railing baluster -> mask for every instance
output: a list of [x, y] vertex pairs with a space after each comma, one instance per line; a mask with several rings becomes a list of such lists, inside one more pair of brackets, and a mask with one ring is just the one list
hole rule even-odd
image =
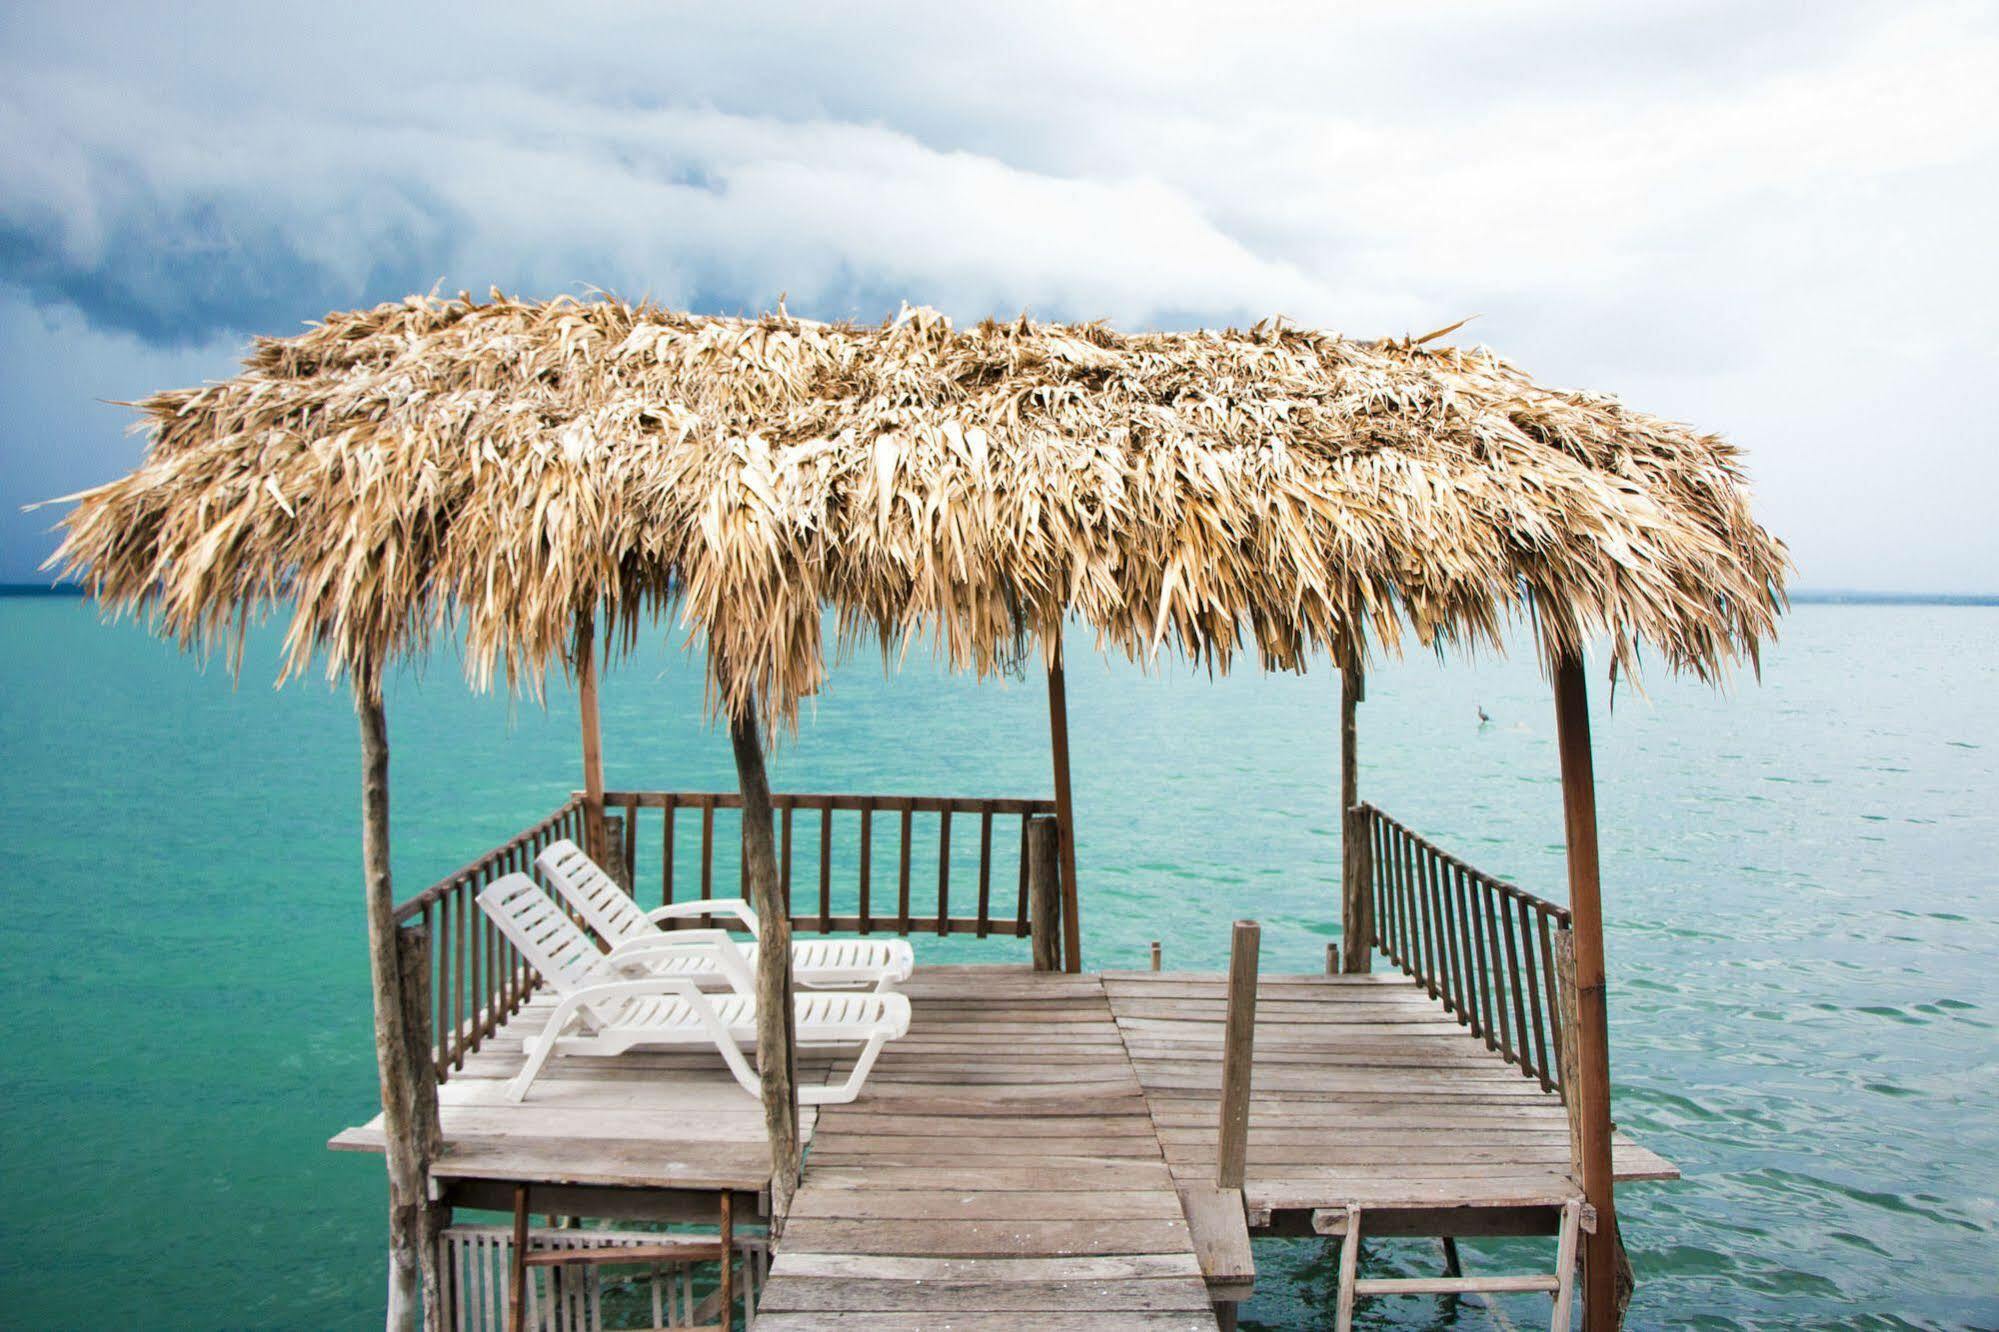
[[819, 933], [831, 932], [831, 871], [833, 807], [829, 801], [821, 809], [819, 857]]
[[898, 881], [898, 932], [906, 937], [911, 931], [911, 872], [913, 803], [905, 799], [900, 809], [900, 839]]
[[[1556, 986], [1552, 946], [1549, 934], [1549, 915], [1545, 912], [1536, 912], [1545, 990], [1548, 1000], [1549, 1043], [1552, 1049], [1560, 1051], [1562, 1038], [1559, 993]], [[1558, 1081], [1557, 1077], [1550, 1077], [1549, 1069], [1559, 1074], [1559, 1061], [1553, 1064], [1544, 1063], [1543, 1080]]]
[[1485, 1001], [1485, 955], [1472, 945], [1476, 937], [1471, 930], [1471, 888], [1466, 884], [1463, 869], [1452, 862], [1444, 862], [1443, 871], [1451, 883], [1451, 890], [1457, 899], [1457, 938], [1463, 942], [1463, 964], [1465, 979], [1471, 990], [1466, 997], [1472, 1033], [1485, 1039], [1485, 1046], [1491, 1049], [1491, 1013]]
[[983, 801], [980, 813], [980, 853], [978, 883], [978, 904], [976, 937], [983, 939], [989, 934], [990, 908], [990, 885], [992, 862], [992, 834], [993, 814], [992, 801]]
[[1450, 892], [1447, 869], [1434, 852], [1426, 848], [1425, 855], [1431, 889], [1438, 902], [1439, 915], [1444, 927], [1446, 970], [1445, 982], [1452, 995], [1458, 1021], [1469, 1026], [1474, 1025], [1468, 1007], [1462, 946], [1459, 937], [1461, 925], [1453, 896]]
[[1489, 1049], [1499, 1050], [1501, 1046], [1505, 1009], [1503, 997], [1499, 1003], [1497, 1017], [1494, 1012], [1492, 974], [1499, 961], [1494, 944], [1490, 911], [1491, 890], [1484, 880], [1467, 875], [1468, 904], [1474, 928], [1481, 979], [1481, 1005], [1486, 1043]]
[[872, 820], [873, 804], [871, 799], [864, 803], [860, 812], [860, 839], [858, 885], [859, 932], [865, 936], [871, 931]]
[[[705, 901], [713, 899], [713, 842], [715, 802], [712, 796], [703, 797], [701, 831], [701, 863], [700, 872], [701, 898]], [[708, 919], [703, 917], [703, 925], [711, 923]]]
[[662, 905], [671, 905], [674, 899], [675, 803], [673, 797], [669, 794], [662, 808]]
[[1016, 935], [1020, 937], [1027, 937], [1030, 931], [1029, 922], [1029, 868], [1028, 847], [1029, 815], [1022, 813], [1020, 827]]
[[[1482, 879], [1477, 889], [1479, 906], [1479, 953], [1487, 958], [1488, 974], [1497, 974], [1501, 987], [1505, 982], [1505, 973], [1501, 968], [1506, 959], [1499, 956], [1499, 932], [1493, 928], [1493, 901], [1500, 893]], [[1489, 1003], [1485, 1025], [1490, 1039], [1484, 1044], [1495, 1044], [1500, 1056], [1506, 1060], [1513, 1058], [1513, 1041], [1509, 1035], [1504, 989], [1493, 995], [1493, 988], [1486, 986], [1485, 997]]]
[[1449, 998], [1445, 980], [1445, 955], [1442, 949], [1441, 923], [1437, 918], [1435, 898], [1428, 891], [1427, 876], [1423, 875], [1421, 857], [1413, 837], [1405, 834], [1404, 839], [1412, 893], [1418, 897], [1425, 924], [1426, 944], [1425, 974], [1430, 983], [1431, 993], [1448, 1007]]
[[636, 862], [638, 807], [636, 800], [629, 800], [621, 805], [623, 813], [622, 823], [623, 839], [622, 859], [623, 869], [622, 883], [628, 893], [636, 900]]
[[1550, 1086], [1548, 1054], [1545, 1025], [1546, 1017], [1541, 999], [1540, 974], [1536, 953], [1535, 934], [1532, 923], [1540, 914], [1529, 910], [1523, 912], [1520, 924], [1523, 953], [1523, 973], [1526, 978], [1529, 1001], [1532, 1013], [1532, 1032], [1535, 1048], [1534, 1071], [1545, 1090]]
[[1513, 993], [1513, 1059], [1524, 1068], [1531, 1057], [1527, 1052], [1527, 993], [1521, 986], [1519, 975], [1519, 940], [1513, 936], [1513, 899], [1502, 892], [1499, 896], [1499, 938], [1505, 941], [1505, 969], [1507, 984]]
[[941, 937], [948, 933], [948, 918], [951, 810], [948, 804], [939, 811], [940, 819], [936, 933]]

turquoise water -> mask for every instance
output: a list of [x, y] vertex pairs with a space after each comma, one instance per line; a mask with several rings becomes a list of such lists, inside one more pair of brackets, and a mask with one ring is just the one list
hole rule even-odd
[[[1635, 1326], [1812, 1327], [1999, 1326], [1999, 609], [1806, 605], [1793, 614], [1759, 684], [1743, 679], [1727, 697], [1662, 678], [1595, 703], [1618, 1121], [1687, 1171], [1683, 1184], [1630, 1186], [1621, 1196], [1639, 1282]], [[5, 838], [6, 1093], [0, 1097], [0, 1321], [9, 1326], [361, 1327], [379, 1323], [385, 1192], [377, 1162], [323, 1151], [326, 1136], [371, 1114], [373, 1074], [357, 871], [357, 756], [349, 701], [315, 681], [273, 692], [274, 634], [254, 638], [242, 686], [70, 600], [0, 599], [0, 832]], [[1087, 966], [1139, 966], [1157, 937], [1171, 966], [1220, 966], [1230, 917], [1262, 919], [1266, 969], [1317, 969], [1336, 920], [1336, 685], [1331, 674], [1226, 679], [1101, 664], [1079, 636], [1069, 670]], [[1562, 837], [1548, 692], [1528, 663], [1417, 660], [1377, 671], [1360, 717], [1365, 795], [1478, 865], [1559, 898]], [[780, 787], [996, 794], [1046, 792], [1045, 704], [1039, 683], [977, 685], [940, 673], [920, 650], [892, 681], [871, 653], [846, 665], [774, 766]], [[440, 656], [425, 677], [396, 681], [390, 701], [397, 885], [404, 894], [547, 811], [575, 781], [576, 725], [567, 693], [540, 706], [468, 695], [454, 661]], [[612, 785], [729, 788], [734, 780], [726, 739], [703, 724], [697, 664], [660, 646], [606, 680], [607, 768]], [[1329, 1322], [1331, 1271], [1318, 1241], [1270, 1241], [1247, 1325], [1303, 1328]], [[1377, 1301], [1374, 1324], [1494, 1326], [1483, 1308]], [[1434, 1250], [1409, 1243], [1370, 1250], [1379, 1270], [1433, 1268]], [[920, 956], [946, 959], [1019, 946], [920, 940]], [[1530, 1300], [1503, 1309], [1521, 1327], [1546, 1317]]]

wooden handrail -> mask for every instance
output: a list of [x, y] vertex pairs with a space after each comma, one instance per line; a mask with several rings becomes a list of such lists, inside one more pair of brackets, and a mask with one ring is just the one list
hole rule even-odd
[[505, 1020], [519, 1009], [539, 982], [529, 965], [477, 908], [476, 894], [507, 872], [530, 872], [533, 860], [546, 846], [565, 837], [580, 842], [586, 834], [584, 801], [574, 797], [550, 815], [464, 865], [394, 908], [398, 926], [416, 926], [428, 938], [428, 979], [424, 985], [430, 1004], [430, 1044], [438, 1082], [443, 1083]]
[[1570, 929], [1570, 911], [1472, 867], [1371, 805], [1355, 805], [1351, 813], [1368, 842], [1376, 946], [1494, 1051], [1549, 1090], [1562, 1091], [1562, 1011], [1555, 960], [1557, 939]]
[[[1057, 812], [1053, 799], [900, 794], [773, 792], [770, 800], [778, 822], [777, 856], [781, 898], [788, 904], [793, 931], [1029, 937], [1033, 930], [1028, 841], [1030, 823]], [[622, 821], [622, 880], [645, 898], [638, 864], [656, 858], [659, 901], [685, 900], [683, 878], [696, 878], [700, 900], [730, 895], [716, 886], [716, 811], [741, 811], [742, 799], [737, 791], [605, 791], [605, 811]], [[976, 848], [976, 872], [954, 901], [973, 905], [971, 913], [952, 914], [956, 846]], [[699, 811], [697, 871], [689, 876], [676, 813], [683, 809]], [[914, 862], [919, 815], [935, 816], [935, 875]], [[1003, 831], [1014, 844], [1015, 865], [995, 872], [1002, 859], [999, 818], [1018, 821]], [[893, 861], [876, 856], [874, 842], [878, 834], [894, 838]], [[852, 884], [852, 909], [835, 910], [841, 884]], [[817, 847], [799, 864], [797, 841], [817, 835]], [[924, 911], [925, 882], [935, 882], [932, 909]], [[727, 918], [694, 917], [688, 923], [729, 925]], [[893, 907], [876, 893], [893, 885]], [[643, 811], [659, 811], [657, 819], [640, 817]], [[652, 849], [640, 855], [641, 836]], [[953, 816], [968, 816], [954, 827]]]

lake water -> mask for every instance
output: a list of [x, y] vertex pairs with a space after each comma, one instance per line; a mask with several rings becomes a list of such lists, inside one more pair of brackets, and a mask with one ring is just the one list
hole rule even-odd
[[[1793, 612], [1759, 682], [1742, 677], [1726, 695], [1658, 676], [1610, 703], [1597, 677], [1595, 711], [1618, 1122], [1687, 1172], [1682, 1184], [1631, 1185], [1619, 1195], [1639, 1283], [1635, 1327], [1999, 1327], [1999, 609], [1812, 605]], [[358, 869], [358, 760], [351, 704], [316, 679], [273, 692], [274, 632], [253, 637], [242, 684], [72, 600], [0, 599], [0, 834], [4, 834], [5, 1091], [0, 1096], [0, 1322], [8, 1326], [379, 1327], [386, 1190], [376, 1159], [328, 1154], [326, 1137], [371, 1115], [374, 1083]], [[1079, 634], [1069, 667], [1086, 966], [1141, 966], [1155, 937], [1172, 967], [1221, 967], [1231, 917], [1263, 921], [1265, 969], [1317, 970], [1336, 927], [1336, 676], [1207, 676], [1102, 663]], [[1416, 659], [1376, 671], [1360, 719], [1364, 796], [1481, 867], [1559, 900], [1562, 839], [1551, 702], [1530, 661]], [[870, 652], [846, 664], [773, 767], [780, 788], [1006, 794], [1047, 792], [1045, 698], [1039, 682], [977, 684], [945, 675], [919, 650], [891, 680]], [[443, 656], [390, 693], [396, 876], [401, 897], [556, 806], [577, 777], [574, 701], [558, 690], [547, 707], [472, 696]], [[605, 681], [606, 764], [612, 785], [723, 789], [734, 785], [727, 739], [704, 724], [699, 666], [661, 636]], [[1333, 1270], [1319, 1241], [1268, 1241], [1246, 1326], [1313, 1327], [1329, 1323]], [[1495, 1326], [1490, 1310], [1400, 1299], [1374, 1302], [1363, 1321], [1394, 1326]], [[1025, 956], [1019, 943], [919, 940], [919, 957]], [[1435, 1248], [1411, 1243], [1370, 1249], [1377, 1271], [1435, 1270]], [[1501, 1306], [1520, 1327], [1545, 1319], [1545, 1299]]]

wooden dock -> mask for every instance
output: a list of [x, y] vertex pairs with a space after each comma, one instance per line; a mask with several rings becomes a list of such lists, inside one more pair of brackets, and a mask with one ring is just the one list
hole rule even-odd
[[[924, 966], [907, 984], [914, 1024], [883, 1056], [858, 1102], [806, 1111], [807, 1161], [760, 1300], [758, 1325], [779, 1332], [826, 1328], [1212, 1328], [1215, 1297], [1248, 1293], [1217, 1268], [1248, 1268], [1246, 1238], [1235, 1246], [1212, 1210], [1226, 981], [1217, 974], [1126, 972], [1064, 976], [1015, 966]], [[1545, 1234], [1580, 1191], [1569, 1172], [1568, 1120], [1559, 1098], [1498, 1056], [1406, 976], [1263, 975], [1259, 980], [1247, 1171], [1241, 1209], [1257, 1233], [1312, 1234], [1314, 1219], [1364, 1205], [1372, 1234]], [[511, 1181], [533, 1184], [536, 1209], [592, 1216], [702, 1218], [723, 1189], [739, 1194], [746, 1218], [769, 1197], [761, 1112], [712, 1054], [681, 1052], [554, 1060], [522, 1105], [503, 1092], [550, 1005], [536, 997], [488, 1039], [439, 1091], [446, 1144], [432, 1172], [460, 1207], [504, 1207]], [[1619, 1178], [1674, 1178], [1672, 1166], [1623, 1138], [1618, 1143]], [[380, 1150], [379, 1121], [338, 1135], [335, 1148]], [[826, 1055], [806, 1052], [800, 1077], [820, 1080], [840, 1071]]]
[[[1389, 973], [1362, 976], [1268, 975], [1259, 976], [1245, 1204], [1252, 1227], [1301, 1230], [1313, 1212], [1359, 1206], [1412, 1213], [1400, 1220], [1410, 1233], [1447, 1235], [1552, 1230], [1552, 1209], [1582, 1195], [1569, 1172], [1569, 1120], [1561, 1100], [1497, 1055], [1406, 975]], [[1170, 1166], [1183, 1184], [1213, 1177], [1226, 998], [1224, 978], [1212, 973], [1111, 972], [1101, 979]], [[1678, 1178], [1672, 1165], [1621, 1135], [1616, 1143], [1618, 1180]]]
[[842, 1328], [1215, 1328], [1215, 1319], [1186, 1219], [1136, 1076], [1099, 978], [1000, 968], [923, 968], [907, 987], [915, 1015], [910, 1034], [886, 1052], [859, 1102], [823, 1109], [760, 1308], [759, 1327], [781, 1332]]

